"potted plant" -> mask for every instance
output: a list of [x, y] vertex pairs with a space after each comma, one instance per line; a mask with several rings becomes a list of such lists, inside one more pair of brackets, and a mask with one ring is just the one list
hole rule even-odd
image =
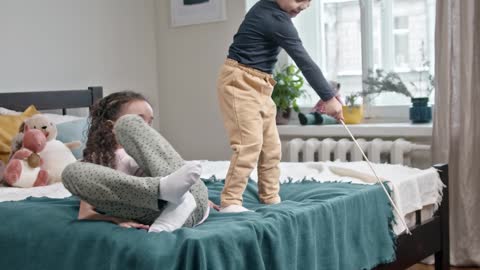
[[[422, 75], [422, 72], [419, 72], [419, 78], [417, 82], [418, 83], [410, 82], [415, 90], [415, 94], [411, 98], [412, 106], [409, 111], [409, 116], [410, 120], [414, 123], [429, 123], [432, 119], [432, 108], [428, 104], [430, 95], [434, 89], [434, 77], [429, 73], [425, 79]], [[424, 67], [428, 66], [428, 62], [424, 62]]]
[[[381, 69], [376, 69], [375, 74], [370, 70], [367, 78], [364, 82], [367, 86], [366, 90], [372, 93], [389, 92], [395, 92], [406, 96], [410, 98], [413, 106], [410, 108], [409, 115], [410, 120], [414, 123], [427, 123], [431, 121], [432, 117], [432, 109], [428, 104], [429, 98], [434, 88], [434, 79], [432, 75], [428, 74], [426, 81], [423, 76], [423, 72], [419, 72], [419, 78], [418, 82], [410, 82], [414, 89], [412, 93], [403, 82], [398, 74], [394, 72], [386, 72]], [[428, 62], [424, 62], [424, 66], [428, 65]]]
[[300, 112], [299, 107], [297, 103], [297, 99], [302, 96], [307, 92], [302, 88], [304, 84], [304, 80], [300, 73], [300, 70], [296, 66], [292, 64], [282, 68], [281, 70], [274, 73], [274, 78], [277, 83], [274, 87], [272, 94], [272, 98], [277, 107], [277, 111], [276, 122], [280, 125], [288, 123], [292, 109], [297, 112]]
[[362, 92], [358, 93], [359, 92], [355, 93], [352, 93], [346, 96], [345, 99], [345, 104], [342, 108], [344, 118], [344, 122], [347, 124], [358, 124], [362, 122], [363, 118], [363, 108], [362, 104], [358, 102], [358, 98], [362, 97]]
[[367, 87], [361, 91], [348, 94], [345, 98], [345, 104], [342, 108], [345, 124], [358, 124], [362, 122], [364, 118], [364, 105], [365, 101], [372, 97], [371, 96], [379, 93], [379, 90]]

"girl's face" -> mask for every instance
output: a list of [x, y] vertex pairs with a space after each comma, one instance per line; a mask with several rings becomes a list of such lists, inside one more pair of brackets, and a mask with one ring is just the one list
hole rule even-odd
[[279, 5], [281, 9], [288, 13], [292, 18], [295, 17], [302, 11], [309, 7], [310, 5], [311, 0], [276, 0], [277, 4]]
[[134, 100], [132, 101], [127, 103], [123, 105], [123, 106], [118, 117], [120, 117], [127, 114], [133, 114], [138, 115], [143, 118], [145, 122], [149, 124], [151, 127], [153, 120], [153, 110], [149, 103], [143, 100]]

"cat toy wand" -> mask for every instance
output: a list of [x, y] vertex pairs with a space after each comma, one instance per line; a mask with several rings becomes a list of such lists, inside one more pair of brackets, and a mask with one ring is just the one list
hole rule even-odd
[[350, 136], [357, 147], [360, 151], [367, 162], [368, 165], [375, 176], [377, 181], [382, 187], [389, 200], [400, 219], [406, 230], [406, 234], [412, 235], [403, 217], [398, 209], [396, 205], [393, 201], [390, 195], [385, 187], [383, 182], [378, 176], [371, 163], [353, 135], [343, 120], [339, 119], [341, 123], [347, 131]]

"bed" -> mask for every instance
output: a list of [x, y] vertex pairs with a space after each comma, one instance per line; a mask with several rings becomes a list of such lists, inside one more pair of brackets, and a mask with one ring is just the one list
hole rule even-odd
[[[60, 186], [50, 186], [38, 192], [38, 196], [16, 201], [0, 202], [0, 213], [5, 221], [0, 224], [0, 269], [119, 269], [379, 269], [405, 269], [430, 255], [435, 255], [435, 269], [449, 269], [448, 196], [448, 165], [435, 166], [445, 187], [441, 204], [433, 216], [425, 220], [419, 210], [415, 212], [416, 222], [410, 229], [413, 235], [402, 234], [392, 237], [392, 210], [379, 185], [362, 185], [335, 182], [317, 183], [304, 180], [301, 184], [290, 182], [283, 183], [281, 190], [284, 201], [280, 206], [264, 207], [257, 202], [255, 182], [250, 181], [244, 196], [246, 206], [256, 211], [238, 216], [213, 213], [203, 225], [190, 229], [182, 229], [172, 234], [154, 235], [101, 222], [77, 221], [78, 199], [68, 196]], [[39, 110], [61, 109], [64, 115], [71, 108], [88, 107], [102, 96], [102, 87], [90, 87], [84, 90], [49, 91], [14, 93], [0, 93], [0, 107], [20, 111], [34, 103]], [[221, 179], [205, 179], [211, 200], [218, 202], [222, 184]], [[47, 198], [41, 196], [46, 189], [60, 196]], [[49, 220], [40, 222], [42, 216]], [[370, 213], [363, 209], [371, 209]]]

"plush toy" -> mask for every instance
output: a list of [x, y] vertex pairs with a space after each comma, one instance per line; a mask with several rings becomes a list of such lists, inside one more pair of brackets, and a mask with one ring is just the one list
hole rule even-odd
[[[57, 131], [57, 127], [44, 116], [40, 114], [37, 114], [25, 120], [22, 126], [27, 127], [30, 129], [36, 129], [41, 131], [45, 135], [47, 142], [44, 150], [39, 153], [40, 156], [44, 162], [42, 166], [48, 173], [48, 183], [50, 184], [58, 182], [61, 182], [61, 174], [63, 170], [67, 165], [76, 161], [76, 160], [71, 150], [79, 147], [81, 143], [77, 141], [67, 143], [63, 143], [57, 140], [56, 141]], [[23, 133], [16, 136], [16, 141], [23, 141], [22, 137]], [[12, 145], [12, 150], [19, 146]]]
[[[301, 125], [304, 125], [337, 124], [337, 122], [334, 118], [327, 115], [325, 109], [325, 102], [320, 99], [312, 109], [310, 113], [299, 113], [298, 115]], [[344, 104], [339, 92], [340, 92], [340, 83], [333, 81], [329, 81], [330, 86], [335, 94], [335, 98], [343, 105]]]
[[298, 114], [299, 122], [303, 125], [320, 125], [337, 124], [337, 120], [334, 118], [325, 114], [321, 114], [317, 112], [311, 112], [307, 114], [300, 113]]
[[22, 148], [17, 151], [12, 157], [5, 168], [4, 179], [10, 186], [27, 188], [28, 187], [48, 185], [48, 175], [47, 171], [41, 168], [42, 160], [39, 154], [45, 147], [47, 143], [47, 140], [45, 136], [40, 130], [30, 129], [27, 125], [24, 132]]
[[3, 180], [3, 177], [5, 169], [5, 165], [3, 161], [1, 159], [0, 161], [0, 184]]

